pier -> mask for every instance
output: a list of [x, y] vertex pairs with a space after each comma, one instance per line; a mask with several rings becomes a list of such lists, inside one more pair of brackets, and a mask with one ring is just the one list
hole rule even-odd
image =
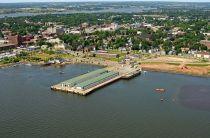
[[129, 79], [141, 73], [141, 68], [138, 66], [122, 66], [124, 65], [121, 66], [109, 67], [96, 70], [73, 78], [62, 82], [58, 84], [51, 86], [51, 89], [57, 91], [61, 91], [69, 93], [73, 93], [81, 95], [86, 95], [92, 92], [97, 89], [114, 82], [120, 79]]

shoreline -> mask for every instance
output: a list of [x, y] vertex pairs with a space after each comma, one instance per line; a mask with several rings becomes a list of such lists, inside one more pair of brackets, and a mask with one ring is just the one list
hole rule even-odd
[[[197, 77], [201, 77], [210, 78], [210, 74], [209, 72], [205, 73], [201, 71], [202, 67], [195, 67], [190, 67], [190, 69], [181, 70], [179, 66], [173, 65], [167, 65], [166, 63], [156, 64], [143, 64], [145, 63], [141, 64], [140, 65], [142, 69], [142, 70], [147, 71], [159, 72], [175, 74], [185, 75]], [[0, 69], [4, 68], [11, 67], [18, 65], [24, 65], [28, 64], [41, 66], [61, 66], [77, 64], [81, 64], [94, 65], [104, 67], [115, 66], [117, 62], [108, 60], [91, 58], [89, 59], [72, 59], [71, 61], [60, 64], [56, 64], [46, 65], [45, 64], [44, 62], [23, 62], [4, 64], [0, 64]], [[196, 68], [196, 71], [198, 72], [193, 72], [193, 69]], [[209, 68], [210, 70], [210, 67]]]
[[210, 78], [210, 74], [209, 69], [210, 71], [210, 66], [205, 67], [201, 67], [195, 66], [196, 67], [190, 66], [183, 66], [185, 67], [178, 65], [180, 66], [174, 65], [169, 65], [166, 63], [163, 63], [159, 64], [141, 64], [142, 70], [158, 72], [170, 73], [175, 74], [185, 75], [197, 77], [201, 77]]
[[169, 71], [157, 69], [146, 68], [142, 68], [142, 71], [147, 71], [156, 72], [167, 73], [171, 74], [184, 75], [195, 77], [210, 78], [210, 75], [204, 75], [194, 74], [180, 72], [172, 71], [167, 70]]

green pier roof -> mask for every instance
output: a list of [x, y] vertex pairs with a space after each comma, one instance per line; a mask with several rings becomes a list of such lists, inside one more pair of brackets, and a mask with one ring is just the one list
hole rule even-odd
[[102, 74], [99, 76], [93, 78], [85, 81], [76, 85], [76, 87], [81, 87], [82, 88], [94, 83], [101, 81], [108, 77], [118, 74], [117, 72], [110, 71], [110, 72]]
[[93, 71], [79, 76], [65, 81], [60, 83], [61, 84], [62, 84], [73, 86], [78, 84], [76, 83], [80, 83], [89, 79], [93, 78], [98, 75], [108, 72], [106, 69], [100, 69]]

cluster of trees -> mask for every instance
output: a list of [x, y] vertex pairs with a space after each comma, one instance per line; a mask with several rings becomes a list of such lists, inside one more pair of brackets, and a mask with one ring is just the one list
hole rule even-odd
[[45, 41], [47, 40], [41, 39], [43, 40], [39, 40], [37, 43], [38, 46], [47, 45], [49, 49], [50, 48], [54, 46], [50, 43], [48, 42]]
[[18, 57], [6, 57], [1, 61], [3, 64], [14, 63], [19, 62], [21, 59]]
[[0, 30], [0, 38], [3, 38], [4, 37], [2, 32]]
[[[115, 31], [97, 31], [92, 34], [88, 34], [83, 33], [79, 35], [67, 34], [60, 36], [60, 39], [64, 41], [67, 45], [68, 44], [70, 49], [75, 50], [80, 46], [81, 47], [96, 46], [96, 48], [104, 48], [117, 49], [120, 47], [124, 47], [127, 45], [131, 45], [133, 50], [145, 50], [147, 51], [152, 48], [163, 48], [166, 52], [167, 53], [170, 51], [175, 51], [177, 54], [181, 52], [181, 48], [189, 48], [192, 50], [207, 50], [207, 47], [199, 43], [205, 36], [201, 33], [195, 31], [191, 31], [187, 32], [186, 33], [185, 35], [177, 36], [170, 37], [169, 33], [164, 29], [161, 29], [155, 32], [150, 29], [127, 29], [121, 28]], [[145, 34], [151, 36], [149, 39], [143, 37]], [[137, 30], [141, 32], [141, 34], [137, 34]]]
[[[137, 50], [141, 49], [144, 50], [148, 50], [152, 48], [163, 48], [167, 53], [173, 49], [177, 53], [181, 52], [181, 48], [187, 47], [193, 50], [206, 50], [207, 48], [199, 43], [201, 39], [205, 39], [205, 37], [202, 33], [210, 30], [210, 27], [208, 23], [208, 17], [209, 11], [196, 10], [196, 13], [194, 10], [190, 10], [183, 12], [183, 10], [178, 10], [174, 11], [169, 9], [166, 9], [161, 12], [151, 12], [138, 13], [138, 15], [148, 14], [151, 15], [167, 15], [167, 20], [161, 20], [157, 17], [149, 16], [137, 16], [132, 13], [87, 13], [47, 15], [41, 15], [30, 17], [24, 17], [10, 18], [0, 19], [0, 30], [5, 30], [7, 29], [22, 35], [29, 34], [37, 34], [40, 29], [46, 28], [44, 23], [49, 22], [56, 22], [59, 24], [65, 25], [67, 27], [78, 26], [85, 22], [89, 23], [91, 25], [99, 25], [101, 24], [115, 22], [119, 24], [130, 24], [144, 22], [150, 23], [156, 25], [162, 26], [162, 28], [155, 32], [151, 29], [141, 28], [133, 28], [131, 25], [130, 28], [120, 28], [115, 31], [97, 31], [91, 34], [86, 34], [83, 31], [80, 35], [66, 34], [58, 37], [68, 45], [70, 49], [75, 50], [79, 47], [95, 46], [98, 48], [102, 47], [113, 48], [117, 49], [117, 48], [125, 46], [129, 43], [128, 40], [131, 40], [132, 44], [132, 49]], [[171, 31], [175, 27], [179, 27], [182, 32], [183, 30], [186, 34], [182, 36], [176, 36], [170, 37]], [[41, 46], [42, 45], [48, 45], [48, 47], [52, 47], [52, 45], [41, 39], [37, 44]], [[149, 39], [142, 37], [145, 35], [150, 35]], [[137, 34], [138, 31], [140, 31], [141, 35]], [[26, 24], [26, 20], [31, 22]], [[0, 37], [3, 36], [0, 32]]]
[[10, 30], [14, 33], [17, 33], [21, 35], [32, 34], [37, 34], [38, 32], [42, 27], [41, 25], [35, 24], [26, 23], [25, 20], [28, 18], [26, 17], [19, 17], [15, 18], [10, 18], [0, 19], [0, 30]]

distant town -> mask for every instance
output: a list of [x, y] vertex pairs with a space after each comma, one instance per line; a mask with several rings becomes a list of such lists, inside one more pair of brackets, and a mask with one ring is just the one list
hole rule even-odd
[[[114, 62], [123, 63], [130, 61], [138, 63], [145, 69], [157, 70], [196, 75], [210, 76], [210, 23], [209, 19], [210, 13], [210, 6], [202, 4], [198, 4], [196, 10], [191, 7], [186, 7], [194, 4], [192, 3], [181, 5], [179, 3], [171, 4], [172, 9], [166, 8], [163, 2], [159, 7], [152, 8], [147, 2], [146, 5], [151, 8], [140, 12], [133, 12], [129, 13], [115, 12], [74, 13], [70, 14], [48, 14], [32, 16], [10, 17], [5, 17], [0, 19], [0, 66], [4, 67], [16, 63], [36, 63], [44, 65], [54, 64], [77, 63], [75, 62], [83, 63], [107, 65]], [[133, 2], [128, 6], [132, 8]], [[138, 7], [141, 4], [137, 2]], [[109, 2], [107, 5], [111, 5]]]

